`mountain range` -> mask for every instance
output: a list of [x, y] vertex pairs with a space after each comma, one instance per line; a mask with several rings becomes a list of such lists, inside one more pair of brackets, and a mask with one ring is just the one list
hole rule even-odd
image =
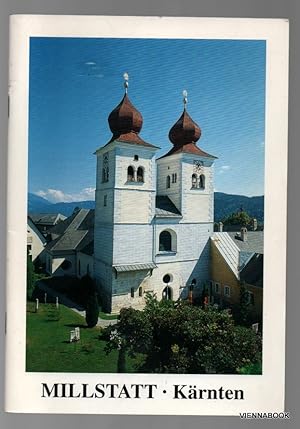
[[[229, 215], [242, 209], [248, 213], [251, 217], [255, 217], [259, 222], [263, 222], [264, 218], [264, 196], [259, 196], [249, 197], [241, 195], [237, 195], [215, 192], [214, 195], [214, 216], [216, 222], [220, 221]], [[28, 213], [60, 213], [66, 216], [70, 216], [76, 207], [91, 209], [95, 208], [95, 201], [90, 200], [88, 201], [51, 203], [46, 199], [31, 193], [28, 193]]]

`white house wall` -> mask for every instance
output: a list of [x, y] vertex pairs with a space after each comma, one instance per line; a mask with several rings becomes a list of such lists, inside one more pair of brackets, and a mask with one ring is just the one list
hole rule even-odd
[[[142, 167], [144, 170], [144, 182], [134, 182], [130, 183], [130, 187], [138, 190], [142, 187], [146, 190], [154, 191], [154, 189], [156, 178], [156, 172], [155, 159], [153, 149], [144, 149], [133, 147], [127, 144], [126, 147], [116, 147], [115, 184], [116, 188], [128, 189], [127, 172], [128, 166], [132, 166], [135, 171], [137, 171], [138, 167]], [[136, 154], [138, 156], [138, 160], [133, 159]]]
[[[205, 285], [209, 277], [209, 246], [208, 242], [203, 251], [200, 259], [187, 261], [160, 263], [152, 271], [142, 271], [119, 273], [113, 278], [112, 283], [113, 287], [112, 292], [112, 304], [111, 311], [115, 313], [119, 312], [124, 307], [132, 307], [138, 309], [142, 309], [145, 304], [145, 293], [148, 292], [157, 296], [158, 300], [162, 299], [163, 291], [167, 285], [163, 281], [164, 276], [168, 273], [171, 277], [171, 282], [168, 284], [172, 291], [172, 299], [176, 300], [180, 298], [186, 299], [188, 295], [188, 290], [193, 279], [197, 280], [194, 290], [194, 297], [200, 296]], [[143, 293], [142, 297], [139, 296], [139, 288], [142, 287]], [[134, 288], [134, 297], [131, 296], [131, 288]]]
[[[54, 256], [47, 252], [46, 259], [46, 271], [50, 273], [51, 275], [56, 276], [62, 276], [66, 275], [70, 276], [74, 276], [77, 274], [76, 265], [76, 256], [74, 253], [70, 254], [62, 255], [54, 255]], [[71, 265], [69, 269], [62, 269], [61, 265], [65, 260], [70, 261]]]
[[113, 225], [111, 224], [105, 225], [107, 224], [95, 224], [94, 237], [94, 251], [95, 261], [100, 260], [107, 264], [111, 266], [113, 259]]
[[[157, 195], [167, 195], [175, 205], [180, 212], [181, 210], [181, 185], [182, 171], [180, 159], [179, 155], [176, 155], [164, 158], [157, 161]], [[177, 179], [175, 183], [172, 183], [172, 174], [177, 174]], [[170, 186], [171, 187], [167, 188], [167, 177], [170, 176]]]
[[77, 255], [77, 276], [81, 278], [82, 277], [86, 275], [88, 275], [93, 278], [94, 276], [94, 269], [93, 267], [94, 263], [94, 259], [92, 255], [88, 255], [84, 253], [78, 252]]
[[142, 190], [127, 189], [125, 190], [115, 190], [115, 214], [114, 219], [115, 223], [130, 223], [134, 224], [143, 223], [149, 223], [151, 220], [151, 216], [153, 212], [151, 192]]
[[[183, 220], [186, 222], [213, 222], [213, 197], [214, 193], [213, 168], [210, 164], [202, 167], [202, 171], [198, 173], [194, 172], [193, 158], [186, 158], [182, 165], [182, 210]], [[205, 178], [205, 189], [196, 188], [192, 188], [192, 174], [197, 174], [198, 179], [200, 174], [204, 174]]]
[[[213, 224], [206, 223], [200, 224], [187, 224], [183, 223], [173, 224], [165, 223], [163, 224], [159, 224], [155, 226], [156, 245], [155, 252], [156, 262], [158, 263], [168, 261], [176, 261], [197, 260], [202, 254], [203, 250], [207, 243], [211, 234], [213, 233]], [[177, 245], [176, 254], [167, 254], [170, 252], [159, 252], [159, 236], [162, 231], [167, 229], [168, 230], [173, 230], [177, 236]]]
[[111, 305], [112, 283], [112, 274], [113, 276], [112, 269], [113, 271], [111, 264], [107, 264], [100, 260], [95, 258], [94, 261], [94, 277], [99, 294], [102, 299], [103, 308], [106, 312], [111, 310]]
[[139, 224], [118, 224], [114, 226], [114, 238], [113, 261], [113, 265], [117, 265], [143, 263], [148, 263], [153, 262], [153, 253], [152, 249], [153, 237], [153, 225], [145, 224], [137, 225]]
[[32, 222], [29, 221], [27, 225], [27, 245], [31, 247], [31, 251], [28, 253], [31, 255], [32, 261], [36, 260], [39, 255], [42, 263], [43, 262], [45, 258], [43, 253], [46, 242], [45, 238], [42, 235]]

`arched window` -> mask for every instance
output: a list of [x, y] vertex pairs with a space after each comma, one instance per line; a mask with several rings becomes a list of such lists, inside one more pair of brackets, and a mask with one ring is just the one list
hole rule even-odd
[[144, 171], [143, 167], [138, 167], [137, 172], [137, 181], [140, 182], [144, 182]]
[[194, 174], [192, 176], [192, 188], [196, 188], [197, 186], [197, 176], [198, 175]]
[[199, 188], [201, 189], [205, 189], [205, 175], [203, 174], [201, 174], [199, 180]]
[[139, 297], [142, 297], [143, 295], [143, 288], [140, 286], [138, 290]]
[[163, 291], [162, 294], [162, 298], [165, 300], [171, 300], [172, 298], [172, 290], [170, 286], [166, 286]]
[[196, 283], [196, 279], [193, 279], [189, 287], [189, 290], [192, 291], [194, 290], [194, 286], [195, 288], [197, 281]]
[[134, 181], [134, 170], [132, 166], [129, 166], [127, 170], [127, 181]]
[[160, 233], [159, 240], [159, 251], [171, 251], [172, 249], [172, 237], [170, 232], [168, 231], [163, 231]]
[[107, 153], [103, 155], [103, 159], [102, 176], [102, 181], [104, 182], [108, 182], [109, 178], [109, 164], [108, 153]]
[[170, 188], [170, 184], [171, 180], [170, 181], [170, 176], [168, 175], [166, 179], [166, 188]]

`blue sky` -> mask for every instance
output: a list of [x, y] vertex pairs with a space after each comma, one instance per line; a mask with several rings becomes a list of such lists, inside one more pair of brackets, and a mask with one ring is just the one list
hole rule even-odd
[[53, 202], [92, 199], [95, 186], [96, 158], [93, 154], [96, 149], [107, 143], [111, 136], [107, 120], [108, 115], [123, 97], [123, 72], [129, 72], [129, 98], [144, 117], [143, 129], [140, 134], [143, 139], [160, 147], [158, 157], [172, 148], [167, 134], [182, 112], [182, 89], [188, 90], [188, 112], [202, 130], [202, 136], [196, 145], [219, 158], [215, 163], [215, 191], [247, 195], [263, 195], [264, 188], [265, 45], [264, 41], [146, 39], [74, 38], [31, 38], [30, 49], [29, 159], [29, 191], [45, 197]]

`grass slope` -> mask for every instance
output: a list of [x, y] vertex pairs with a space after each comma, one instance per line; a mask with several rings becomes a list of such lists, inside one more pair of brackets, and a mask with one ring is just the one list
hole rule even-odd
[[[34, 313], [34, 307], [33, 303], [29, 303], [27, 309], [27, 339], [26, 362], [26, 371], [31, 372], [63, 372], [112, 373], [117, 372], [117, 366], [118, 352], [114, 351], [107, 355], [104, 350], [106, 342], [98, 339], [101, 331], [98, 327], [90, 329], [86, 328], [86, 324], [83, 317], [63, 305], [60, 305], [59, 312], [59, 320], [57, 320], [55, 307], [50, 304], [41, 304], [38, 313]], [[69, 343], [70, 331], [77, 326], [80, 327], [81, 340], [76, 343]], [[127, 372], [134, 372], [134, 360], [127, 357], [126, 368]]]

